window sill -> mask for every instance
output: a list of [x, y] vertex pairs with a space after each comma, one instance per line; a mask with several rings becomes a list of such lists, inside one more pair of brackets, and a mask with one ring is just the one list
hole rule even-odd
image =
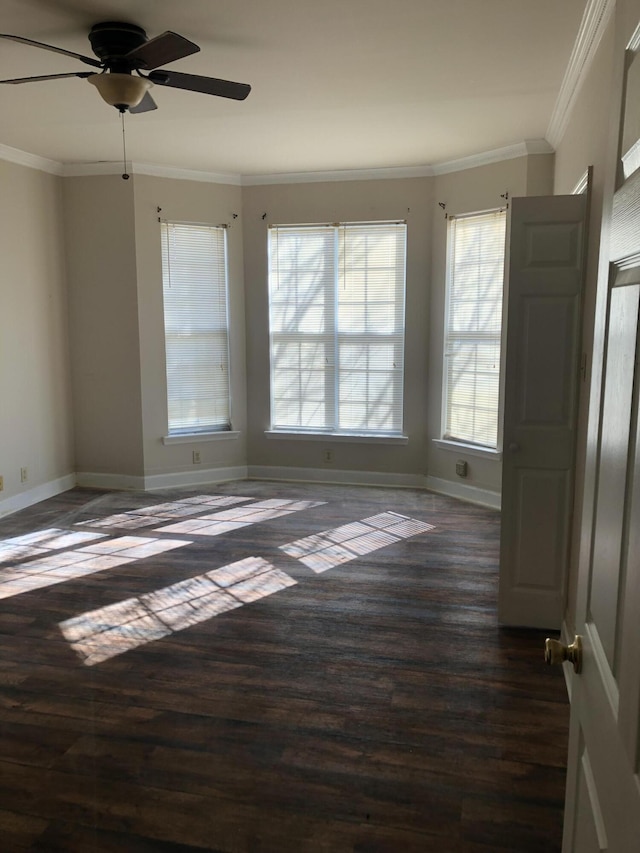
[[498, 449], [486, 448], [475, 445], [448, 439], [433, 439], [433, 443], [439, 448], [450, 452], [454, 452], [467, 455], [482, 457], [494, 460], [500, 460], [502, 456], [502, 452]]
[[385, 435], [346, 433], [330, 433], [320, 432], [316, 433], [279, 430], [268, 430], [263, 433], [267, 439], [279, 439], [323, 442], [332, 443], [360, 443], [398, 445], [407, 445], [409, 438], [404, 435]]
[[170, 435], [162, 437], [162, 444], [167, 445], [190, 443], [200, 443], [214, 441], [236, 439], [241, 435], [240, 431], [223, 430], [212, 432], [190, 433]]

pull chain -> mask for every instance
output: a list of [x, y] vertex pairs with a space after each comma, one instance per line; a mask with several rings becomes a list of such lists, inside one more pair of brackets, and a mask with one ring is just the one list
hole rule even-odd
[[126, 170], [126, 146], [125, 123], [125, 110], [121, 110], [120, 114], [121, 116], [122, 129], [123, 145], [123, 170], [122, 179], [127, 181], [130, 177]]

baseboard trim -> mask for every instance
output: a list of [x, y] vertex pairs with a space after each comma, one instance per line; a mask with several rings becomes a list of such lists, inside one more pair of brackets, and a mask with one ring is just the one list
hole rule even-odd
[[424, 488], [424, 476], [418, 475], [378, 472], [289, 467], [281, 466], [248, 466], [248, 479], [259, 479], [288, 482], [307, 482], [329, 484], [382, 486], [387, 487], [414, 488]]
[[144, 491], [145, 487], [145, 480], [144, 476], [90, 472], [78, 472], [76, 475], [76, 485], [83, 487], [100, 488], [110, 490], [134, 490]]
[[151, 491], [175, 487], [185, 487], [212, 484], [235, 480], [258, 479], [287, 482], [299, 482], [423, 489], [500, 510], [501, 502], [499, 493], [430, 476], [381, 472], [304, 468], [277, 466], [233, 466], [229, 467], [141, 476], [87, 472], [66, 475], [0, 501], [0, 517], [13, 513], [68, 490], [75, 486], [101, 488], [110, 490]]
[[493, 491], [480, 488], [466, 484], [454, 482], [440, 478], [429, 476], [424, 477], [424, 486], [427, 490], [495, 509], [501, 510], [501, 494]]
[[118, 490], [152, 491], [167, 488], [196, 486], [247, 478], [247, 466], [235, 466], [230, 467], [166, 473], [146, 476], [139, 476], [85, 472], [77, 473], [77, 485], [82, 486]]
[[76, 474], [70, 474], [65, 476], [52, 480], [23, 492], [0, 501], [0, 517], [14, 513], [73, 488], [77, 483]]
[[213, 484], [236, 480], [246, 480], [248, 475], [247, 466], [235, 466], [231, 467], [169, 473], [146, 476], [144, 480], [144, 489], [149, 492], [166, 488], [195, 486]]

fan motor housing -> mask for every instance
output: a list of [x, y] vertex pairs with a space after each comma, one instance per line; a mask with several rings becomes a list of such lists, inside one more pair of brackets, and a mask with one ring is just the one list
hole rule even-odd
[[124, 57], [131, 51], [143, 44], [148, 40], [145, 30], [136, 25], [122, 22], [104, 22], [93, 25], [88, 35], [94, 54], [113, 70], [129, 70], [135, 66], [135, 62], [128, 62]]

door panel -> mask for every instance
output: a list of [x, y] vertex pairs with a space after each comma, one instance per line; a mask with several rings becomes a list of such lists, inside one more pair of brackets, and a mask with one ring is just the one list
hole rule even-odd
[[[520, 422], [522, 426], [551, 426], [570, 427], [575, 403], [571, 393], [574, 389], [573, 376], [575, 365], [572, 344], [576, 339], [578, 331], [575, 300], [558, 297], [534, 298], [525, 298], [523, 306], [523, 368]], [[545, 330], [544, 337], [538, 333], [539, 328]]]
[[577, 393], [579, 378], [580, 315], [582, 291], [586, 197], [582, 196], [515, 198], [512, 205], [506, 353], [505, 358], [505, 394], [499, 618], [503, 624], [559, 629], [564, 611], [575, 448]]
[[[640, 437], [638, 415], [640, 372], [638, 361], [640, 293], [640, 170], [626, 177], [619, 161], [626, 147], [612, 137], [604, 198], [595, 317], [583, 507], [576, 608], [576, 632], [583, 636], [584, 654], [582, 673], [571, 676], [571, 712], [563, 853], [606, 850], [610, 853], [637, 853], [640, 849], [640, 787], [638, 750], [640, 719]], [[633, 123], [640, 118], [640, 91], [625, 99], [625, 77], [631, 65], [640, 62], [640, 0], [618, 0], [615, 7], [617, 63], [612, 85], [614, 95], [611, 128], [621, 128], [625, 138], [626, 117], [619, 119], [622, 103], [634, 110]]]
[[538, 269], [550, 268], [556, 270], [563, 267], [571, 271], [575, 269], [580, 260], [582, 233], [580, 228], [573, 222], [555, 222], [551, 220], [531, 224], [526, 233], [526, 246], [525, 269]]
[[518, 469], [518, 517], [525, 521], [518, 533], [515, 585], [519, 591], [536, 590], [542, 591], [562, 588], [565, 567], [563, 556], [566, 550], [567, 525], [563, 513], [567, 505], [570, 486], [567, 472]]
[[576, 801], [575, 840], [575, 849], [587, 853], [604, 853], [609, 847], [601, 811], [599, 797], [588, 754], [582, 740], [580, 754], [580, 762], [578, 770]]
[[628, 461], [640, 286], [617, 287], [611, 290], [605, 373], [599, 472], [595, 522], [595, 533], [592, 557], [591, 585], [588, 604], [590, 620], [596, 627], [610, 667], [615, 668], [615, 642], [617, 629], [623, 530], [625, 514], [627, 468]]

